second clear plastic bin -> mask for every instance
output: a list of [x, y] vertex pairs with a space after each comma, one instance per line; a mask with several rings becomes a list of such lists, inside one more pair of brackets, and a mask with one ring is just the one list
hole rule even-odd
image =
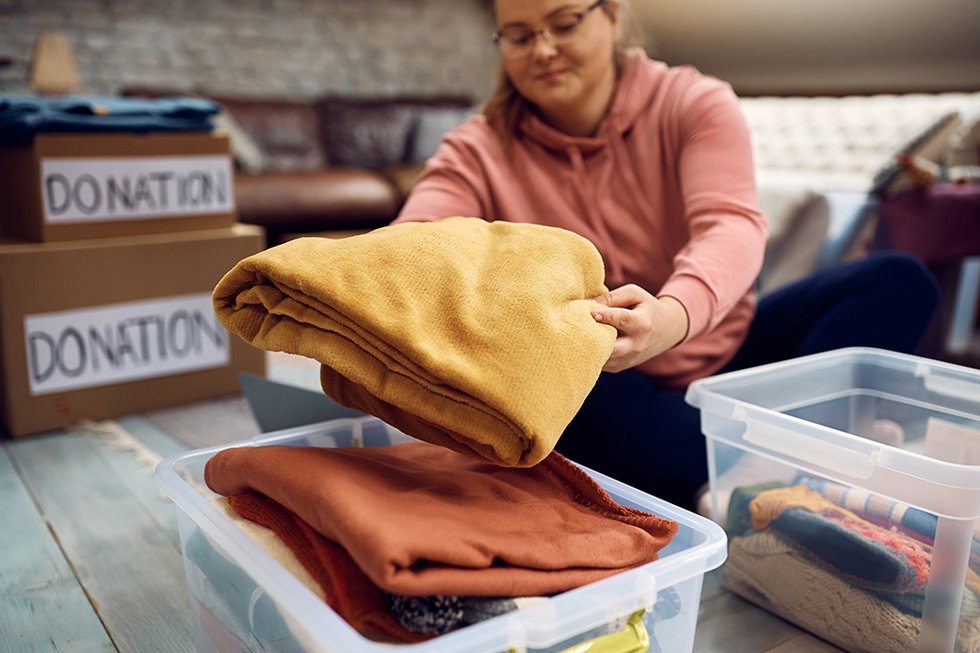
[[874, 349], [852, 347], [703, 379], [690, 385], [686, 399], [701, 410], [702, 429], [708, 441], [711, 515], [728, 530], [730, 551], [725, 571], [727, 585], [742, 596], [847, 649], [864, 651], [933, 653], [980, 650], [980, 537], [975, 533], [980, 512], [980, 370]]

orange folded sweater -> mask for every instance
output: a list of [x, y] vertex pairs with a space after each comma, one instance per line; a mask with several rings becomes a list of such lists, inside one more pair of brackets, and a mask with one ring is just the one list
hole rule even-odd
[[256, 491], [286, 507], [327, 538], [338, 543], [377, 586], [392, 593], [408, 595], [530, 596], [551, 594], [568, 590], [652, 561], [676, 533], [677, 522], [620, 505], [579, 468], [555, 452], [533, 468], [506, 468], [483, 462], [445, 448], [421, 442], [372, 449], [271, 446], [231, 448], [217, 453], [205, 466], [205, 480], [210, 488], [224, 496]]
[[315, 580], [323, 592], [326, 603], [362, 635], [378, 641], [411, 642], [423, 641], [431, 637], [410, 631], [397, 622], [388, 609], [382, 591], [367, 578], [342, 547], [318, 533], [293, 513], [266, 497], [250, 492], [228, 498], [231, 508], [242, 517], [272, 530], [294, 554], [300, 563]]

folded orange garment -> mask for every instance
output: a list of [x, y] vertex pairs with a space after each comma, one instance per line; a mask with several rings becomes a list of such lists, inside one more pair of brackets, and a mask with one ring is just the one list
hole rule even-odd
[[551, 594], [571, 589], [652, 561], [676, 533], [677, 522], [619, 505], [579, 468], [555, 452], [533, 468], [504, 468], [426, 443], [411, 443], [379, 448], [332, 448], [273, 446], [231, 448], [217, 453], [205, 466], [205, 481], [212, 490], [227, 496], [253, 491], [266, 495], [298, 515], [318, 532], [341, 545], [371, 580], [384, 591], [407, 595], [530, 596]]
[[272, 530], [287, 546], [323, 590], [326, 602], [357, 631], [368, 638], [381, 641], [414, 642], [426, 640], [429, 636], [407, 630], [394, 619], [387, 607], [383, 592], [367, 578], [342, 547], [318, 533], [292, 512], [266, 497], [252, 492], [229, 497], [229, 504], [240, 516]]
[[606, 292], [602, 259], [592, 242], [568, 230], [545, 226], [455, 217], [432, 222], [399, 224], [345, 239], [307, 238], [293, 240], [240, 261], [218, 282], [213, 294], [216, 315], [227, 329], [259, 348], [302, 355], [322, 362], [322, 389], [341, 404], [374, 415], [416, 437], [506, 466], [532, 466], [548, 455], [594, 385], [611, 352], [617, 331], [592, 319], [594, 298]]

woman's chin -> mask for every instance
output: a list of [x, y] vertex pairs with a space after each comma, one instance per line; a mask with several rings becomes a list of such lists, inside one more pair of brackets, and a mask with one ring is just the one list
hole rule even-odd
[[570, 113], [574, 113], [579, 110], [583, 103], [583, 99], [569, 88], [564, 88], [560, 89], [553, 89], [547, 93], [541, 93], [534, 104], [544, 113], [550, 115], [566, 115]]

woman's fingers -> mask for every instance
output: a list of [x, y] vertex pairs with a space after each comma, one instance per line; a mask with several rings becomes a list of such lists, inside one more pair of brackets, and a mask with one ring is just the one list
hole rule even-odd
[[595, 298], [598, 303], [611, 307], [628, 308], [632, 307], [650, 297], [649, 293], [633, 283], [627, 285], [616, 288]]
[[645, 328], [640, 314], [636, 309], [644, 303], [654, 299], [650, 294], [635, 284], [630, 284], [615, 289], [597, 298], [596, 301], [604, 306], [593, 310], [593, 318], [598, 322], [614, 326], [621, 336], [630, 334]]
[[621, 338], [617, 338], [610, 356], [602, 369], [608, 372], [618, 372], [631, 367], [630, 360], [630, 344]]
[[608, 324], [615, 327], [621, 334], [629, 332], [636, 322], [636, 317], [634, 311], [624, 308], [605, 308], [593, 310], [593, 316], [596, 321], [604, 324]]
[[688, 327], [687, 313], [683, 306], [673, 297], [657, 298], [638, 286], [628, 285], [613, 290], [596, 299], [599, 306], [592, 309], [592, 316], [597, 322], [613, 326], [618, 331], [612, 352], [603, 369], [612, 372], [619, 371], [642, 363], [674, 346], [685, 337]]

